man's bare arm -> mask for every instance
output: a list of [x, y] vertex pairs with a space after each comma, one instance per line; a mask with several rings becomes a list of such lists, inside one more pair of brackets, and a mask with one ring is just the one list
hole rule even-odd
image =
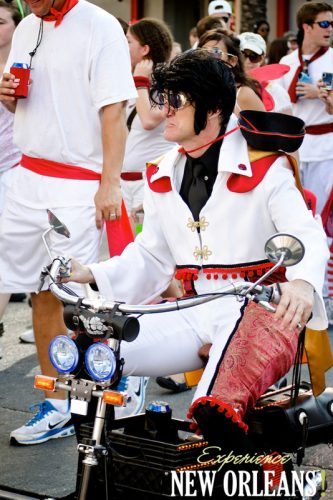
[[96, 214], [96, 226], [101, 229], [104, 220], [112, 220], [120, 217], [121, 213], [121, 204], [122, 198], [120, 184], [120, 174], [123, 162], [126, 138], [127, 138], [127, 131], [125, 119], [123, 103], [122, 102], [105, 106], [102, 110], [102, 118], [101, 116], [102, 128], [103, 158], [103, 167], [101, 184], [95, 196]]

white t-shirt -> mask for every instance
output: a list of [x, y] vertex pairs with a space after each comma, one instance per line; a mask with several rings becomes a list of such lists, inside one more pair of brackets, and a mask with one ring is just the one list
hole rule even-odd
[[[326, 133], [328, 134], [316, 135], [306, 134], [303, 142], [299, 150], [300, 160], [305, 162], [316, 161], [322, 161], [333, 158], [333, 133]], [[297, 102], [292, 104], [293, 108], [293, 115], [302, 119], [306, 125], [311, 125], [324, 124], [333, 122], [333, 116], [326, 112], [324, 103], [318, 99], [298, 99]], [[317, 59], [309, 64], [308, 71], [313, 83], [316, 84], [322, 77], [322, 72], [333, 72], [333, 49], [329, 48], [327, 52]], [[282, 58], [280, 62], [290, 66], [290, 71], [277, 81], [288, 91], [291, 82], [299, 66], [298, 51], [297, 49], [290, 54]]]
[[[32, 82], [27, 99], [18, 99], [14, 127], [14, 141], [21, 151], [26, 155], [84, 167], [101, 173], [103, 158], [101, 132], [100, 111], [103, 106], [136, 97], [136, 92], [131, 72], [128, 44], [120, 24], [111, 14], [84, 0], [80, 0], [78, 4], [65, 15], [61, 24], [56, 28], [53, 22], [44, 22], [42, 41], [32, 62], [31, 78]], [[10, 196], [33, 207], [93, 204], [93, 197], [98, 185], [97, 181], [74, 181], [41, 176], [36, 181], [36, 175], [19, 167], [14, 179]], [[35, 48], [41, 20], [32, 14], [21, 22], [14, 34], [12, 47], [6, 67], [7, 72], [13, 62], [30, 63], [29, 52]]]
[[[126, 143], [126, 147], [122, 172], [144, 172], [146, 168], [146, 163], [156, 159], [164, 154], [174, 147], [175, 143], [166, 140], [163, 135], [165, 127], [165, 121], [163, 120], [158, 126], [151, 130], [145, 130], [137, 113], [132, 122], [130, 131]], [[129, 116], [135, 105], [135, 99], [127, 105], [127, 116]]]

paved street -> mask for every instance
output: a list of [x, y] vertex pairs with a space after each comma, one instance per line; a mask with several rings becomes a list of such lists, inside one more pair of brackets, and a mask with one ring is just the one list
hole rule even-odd
[[[52, 441], [41, 445], [25, 447], [17, 447], [9, 446], [9, 434], [11, 430], [23, 424], [30, 415], [27, 407], [40, 400], [40, 394], [33, 390], [33, 379], [38, 370], [35, 352], [35, 346], [19, 343], [18, 335], [30, 324], [31, 310], [25, 302], [18, 304], [10, 304], [5, 316], [5, 334], [3, 338], [4, 352], [4, 357], [0, 362], [1, 389], [0, 394], [0, 456], [0, 498], [20, 498], [9, 495], [8, 490], [15, 491], [31, 498], [63, 498], [70, 494], [75, 488], [76, 457], [75, 441], [74, 437]], [[309, 468], [324, 468], [327, 472], [329, 489], [326, 493], [326, 500], [333, 499], [333, 463], [331, 449], [325, 446], [320, 446], [307, 452], [305, 463]], [[188, 404], [192, 396], [193, 391], [171, 396], [157, 386], [154, 381], [150, 381], [148, 388], [147, 400], [158, 399], [167, 399], [173, 408], [173, 413], [176, 417], [185, 418]], [[331, 371], [327, 380], [332, 384], [333, 376]], [[1, 493], [3, 489], [8, 493]]]

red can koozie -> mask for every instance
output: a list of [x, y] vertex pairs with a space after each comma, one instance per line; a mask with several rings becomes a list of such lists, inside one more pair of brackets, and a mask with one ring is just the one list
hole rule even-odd
[[18, 98], [25, 98], [28, 96], [28, 92], [29, 88], [28, 87], [30, 76], [30, 69], [28, 65], [23, 63], [14, 63], [10, 69], [10, 73], [20, 80], [18, 87], [15, 90], [14, 96]]

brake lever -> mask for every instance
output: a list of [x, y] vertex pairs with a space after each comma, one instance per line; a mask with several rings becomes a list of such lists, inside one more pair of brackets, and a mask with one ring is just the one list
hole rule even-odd
[[71, 258], [68, 258], [61, 256], [56, 257], [58, 258], [61, 264], [59, 268], [59, 277], [62, 278], [66, 278], [70, 277], [71, 273], [72, 266], [71, 265]]
[[273, 313], [276, 312], [276, 308], [271, 305], [270, 303], [279, 304], [281, 296], [281, 290], [279, 284], [275, 284], [272, 286], [262, 286], [261, 292], [249, 297], [255, 302], [259, 304], [263, 307], [268, 311]]
[[254, 301], [259, 304], [263, 307], [268, 311], [274, 313], [276, 312], [276, 308], [271, 305], [271, 304], [266, 301], [262, 301], [264, 300], [260, 301]]
[[[66, 278], [70, 276], [71, 272], [71, 259], [61, 256], [59, 256], [52, 260], [59, 260], [61, 264], [60, 263], [59, 272], [59, 277], [63, 278], [67, 277]], [[52, 265], [53, 264], [49, 264], [49, 265], [44, 267], [40, 275], [38, 288], [36, 293], [38, 294], [42, 289], [44, 285], [46, 277], [50, 276], [50, 272]]]

